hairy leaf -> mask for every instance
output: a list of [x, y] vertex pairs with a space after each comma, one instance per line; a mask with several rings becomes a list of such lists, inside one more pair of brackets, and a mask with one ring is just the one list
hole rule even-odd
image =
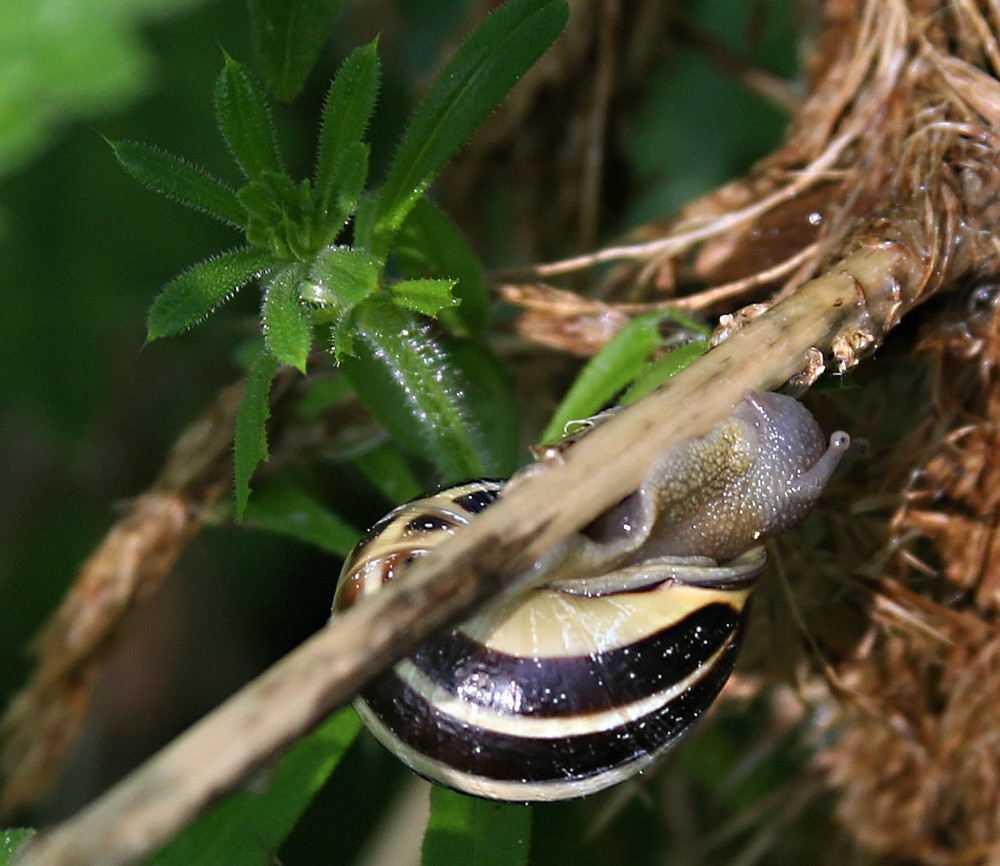
[[373, 111], [379, 87], [380, 70], [376, 40], [352, 52], [345, 61], [331, 84], [324, 107], [316, 174], [316, 188], [321, 195], [328, 198], [338, 184], [340, 167], [349, 149], [361, 142]]
[[394, 302], [404, 307], [429, 316], [434, 316], [442, 310], [458, 303], [458, 299], [452, 297], [452, 290], [456, 282], [452, 279], [415, 279], [397, 282], [389, 287]]
[[412, 278], [440, 277], [458, 279], [453, 294], [461, 302], [456, 309], [442, 310], [439, 319], [452, 331], [459, 334], [480, 334], [486, 329], [489, 312], [489, 296], [479, 260], [464, 236], [454, 224], [448, 215], [426, 198], [422, 198], [416, 204], [404, 222], [396, 239], [394, 251], [406, 275]]
[[193, 267], [170, 282], [155, 299], [147, 319], [147, 341], [179, 333], [198, 323], [252, 279], [264, 271], [271, 260], [265, 251], [249, 248], [242, 248], [212, 258]]
[[324, 250], [316, 259], [309, 274], [310, 285], [305, 299], [312, 303], [338, 310], [346, 310], [378, 291], [380, 271], [378, 264], [363, 251], [344, 247], [332, 247]]
[[263, 350], [249, 371], [243, 396], [237, 412], [234, 442], [235, 497], [237, 519], [242, 519], [250, 493], [250, 480], [259, 463], [268, 457], [266, 423], [270, 414], [269, 399], [271, 383], [278, 366], [277, 360], [267, 352]]
[[13, 865], [21, 850], [36, 833], [35, 829], [25, 828], [0, 829], [0, 866], [13, 866]]
[[239, 228], [245, 225], [247, 215], [244, 208], [237, 199], [235, 191], [203, 169], [156, 147], [132, 141], [109, 141], [117, 158], [126, 171], [139, 181], [153, 190], [179, 202]]
[[311, 317], [300, 296], [300, 290], [304, 277], [304, 268], [299, 265], [293, 265], [274, 275], [268, 282], [264, 297], [263, 322], [265, 337], [270, 352], [281, 363], [294, 366], [304, 373], [312, 341]]
[[351, 382], [359, 398], [398, 441], [439, 468], [447, 481], [486, 475], [487, 440], [476, 421], [465, 376], [445, 344], [435, 338], [429, 326], [390, 302], [373, 298], [356, 308], [353, 332], [353, 355], [341, 358], [341, 369]]
[[282, 168], [270, 112], [263, 92], [256, 82], [243, 66], [227, 55], [215, 89], [215, 109], [220, 130], [235, 160], [248, 179], [255, 180], [266, 172], [281, 173]]

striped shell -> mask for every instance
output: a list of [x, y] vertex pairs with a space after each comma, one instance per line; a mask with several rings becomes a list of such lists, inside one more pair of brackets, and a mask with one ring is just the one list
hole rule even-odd
[[[638, 491], [570, 540], [541, 585], [515, 598], [499, 600], [457, 628], [431, 640], [367, 687], [354, 705], [373, 734], [416, 772], [438, 783], [478, 796], [510, 801], [549, 801], [586, 795], [627, 779], [658, 759], [712, 703], [733, 670], [749, 594], [766, 558], [759, 540], [798, 521], [819, 493], [850, 440], [836, 433], [824, 455], [820, 430], [806, 410], [789, 398], [751, 394], [732, 416], [701, 438], [682, 443], [657, 462]], [[500, 498], [505, 482], [483, 480], [454, 487], [397, 508], [371, 528], [345, 563], [333, 606], [336, 614], [406, 573], [406, 564], [423, 555]], [[776, 473], [782, 508], [756, 508], [741, 500], [740, 485], [759, 494], [760, 478]], [[689, 513], [692, 503], [718, 520], [742, 525], [753, 514], [752, 528], [701, 526]], [[702, 538], [718, 559], [691, 548], [689, 537]], [[701, 488], [679, 493], [690, 478], [700, 479]], [[772, 429], [754, 427], [757, 412]], [[679, 534], [687, 550], [670, 541]], [[803, 441], [791, 443], [790, 430]]]

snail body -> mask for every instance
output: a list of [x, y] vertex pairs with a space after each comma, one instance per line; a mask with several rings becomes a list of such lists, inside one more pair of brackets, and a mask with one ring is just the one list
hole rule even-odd
[[[733, 670], [749, 596], [766, 560], [762, 541], [801, 520], [820, 493], [850, 441], [846, 434], [834, 433], [827, 448], [815, 419], [795, 400], [771, 394], [749, 394], [731, 415], [703, 436], [680, 443], [654, 463], [638, 490], [557, 547], [537, 568], [531, 590], [498, 600], [456, 628], [429, 641], [366, 688], [354, 705], [373, 734], [416, 772], [443, 785], [481, 797], [517, 801], [549, 801], [586, 795], [627, 779], [657, 760], [713, 702]], [[333, 606], [336, 614], [405, 573], [407, 563], [424, 554], [501, 497], [506, 482], [483, 480], [460, 485], [400, 506], [372, 527], [345, 563]]]

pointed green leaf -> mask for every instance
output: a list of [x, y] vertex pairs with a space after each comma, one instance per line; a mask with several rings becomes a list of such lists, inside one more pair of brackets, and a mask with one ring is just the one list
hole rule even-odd
[[220, 130], [235, 160], [248, 179], [256, 179], [266, 172], [281, 173], [282, 168], [270, 112], [263, 92], [251, 75], [237, 61], [226, 55], [224, 68], [217, 81], [215, 92], [216, 115]]
[[394, 251], [405, 274], [411, 278], [449, 277], [458, 279], [453, 294], [461, 303], [455, 310], [443, 310], [439, 318], [453, 332], [465, 335], [482, 333], [486, 328], [489, 312], [489, 297], [481, 266], [478, 258], [465, 238], [446, 213], [426, 198], [422, 198], [416, 204], [404, 222], [395, 243]]
[[294, 538], [313, 545], [339, 558], [345, 558], [351, 551], [362, 534], [336, 514], [329, 511], [318, 501], [296, 484], [268, 484], [255, 491], [244, 514], [244, 526], [262, 529]]
[[[646, 393], [654, 389], [673, 373], [668, 373], [670, 364], [678, 365], [674, 372], [690, 363], [688, 346], [682, 346], [662, 359], [678, 357], [663, 370], [658, 381], [655, 373], [648, 379], [646, 373], [655, 354], [666, 346], [661, 329], [665, 320], [679, 321], [688, 330], [703, 334], [707, 333], [703, 326], [685, 317], [679, 318], [675, 311], [657, 311], [637, 316], [626, 324], [584, 367], [563, 399], [543, 434], [542, 441], [554, 441], [562, 436], [567, 423], [588, 417], [598, 412], [620, 395], [623, 390], [640, 377], [647, 385]], [[694, 356], [705, 351], [705, 341], [701, 340], [690, 345], [699, 347]]]
[[250, 280], [264, 272], [272, 259], [265, 251], [251, 248], [242, 248], [218, 256], [196, 265], [170, 282], [155, 299], [147, 319], [147, 341], [183, 332], [202, 320]]
[[267, 84], [278, 99], [290, 103], [298, 94], [323, 47], [339, 8], [339, 0], [249, 0], [250, 19], [254, 47]]
[[267, 866], [276, 862], [278, 848], [291, 831], [306, 808], [333, 771], [361, 728], [361, 723], [352, 709], [347, 708], [332, 716], [315, 731], [291, 746], [274, 767], [263, 769], [252, 784], [229, 795], [198, 818], [149, 861], [150, 866]]
[[708, 338], [702, 338], [679, 347], [653, 362], [638, 376], [619, 401], [621, 405], [630, 405], [658, 388], [665, 382], [709, 350]]
[[451, 866], [456, 863], [471, 866], [527, 866], [530, 847], [532, 811], [530, 806], [492, 802], [458, 793], [444, 788], [434, 787], [431, 792], [431, 813], [422, 848], [422, 866]]
[[307, 359], [312, 343], [312, 331], [310, 314], [301, 301], [300, 290], [304, 276], [304, 269], [297, 265], [287, 268], [274, 275], [268, 282], [264, 295], [263, 316], [263, 328], [267, 345], [271, 353], [279, 362], [293, 366], [305, 373]]
[[279, 362], [265, 350], [258, 357], [249, 371], [242, 399], [237, 412], [234, 441], [235, 495], [237, 520], [242, 519], [250, 493], [250, 480], [259, 463], [268, 458], [266, 423], [270, 414], [269, 398], [271, 384]]
[[12, 866], [21, 850], [36, 833], [35, 829], [25, 828], [13, 828], [0, 831], [0, 866]]
[[511, 0], [494, 11], [458, 49], [442, 71], [414, 115], [401, 142], [380, 195], [373, 250], [379, 258], [415, 202], [426, 190], [437, 175], [505, 96], [521, 76], [547, 49], [564, 28], [568, 17], [566, 0]]
[[303, 292], [303, 297], [308, 302], [338, 310], [347, 310], [378, 290], [380, 271], [378, 264], [363, 251], [344, 247], [336, 247], [323, 250], [316, 258], [309, 274], [309, 285]]
[[447, 481], [492, 474], [488, 438], [477, 422], [470, 398], [468, 381], [446, 344], [436, 339], [428, 325], [383, 298], [373, 297], [355, 308], [352, 335], [354, 355], [340, 358], [341, 370], [353, 385], [359, 398], [396, 439], [412, 451], [437, 465]]
[[428, 316], [435, 316], [441, 309], [458, 304], [458, 299], [452, 297], [452, 290], [457, 281], [452, 279], [416, 279], [402, 281], [392, 284], [389, 288], [395, 303]]
[[331, 84], [324, 108], [316, 172], [316, 187], [320, 194], [329, 196], [337, 184], [339, 166], [345, 157], [347, 149], [361, 141], [374, 108], [379, 85], [380, 68], [376, 40], [350, 53]]
[[331, 330], [330, 346], [335, 362], [339, 364], [347, 357], [355, 355], [354, 338], [354, 321], [352, 312], [348, 312], [339, 319]]
[[636, 317], [619, 330], [603, 348], [585, 365], [564, 397], [543, 434], [542, 441], [552, 441], [561, 437], [567, 423], [588, 417], [599, 411], [637, 376], [661, 344], [660, 325], [662, 314], [655, 312]]
[[235, 191], [203, 169], [153, 146], [131, 141], [109, 142], [117, 158], [126, 171], [141, 183], [156, 191], [185, 205], [237, 227], [244, 227], [247, 213], [236, 197]]
[[[324, 230], [323, 246], [327, 246], [336, 243], [338, 237], [361, 199], [368, 176], [369, 146], [362, 142], [353, 142], [346, 147], [334, 170], [334, 176], [330, 183], [330, 194], [321, 198], [315, 210], [322, 215]], [[321, 193], [317, 191], [315, 195], [320, 198]]]

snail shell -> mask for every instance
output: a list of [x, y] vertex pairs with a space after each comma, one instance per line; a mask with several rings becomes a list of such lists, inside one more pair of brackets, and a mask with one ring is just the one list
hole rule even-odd
[[[655, 462], [637, 491], [562, 544], [537, 566], [533, 590], [498, 600], [460, 626], [428, 642], [366, 688], [354, 705], [373, 734], [416, 772], [440, 784], [480, 797], [516, 801], [550, 801], [586, 795], [627, 779], [655, 761], [710, 706], [733, 670], [750, 592], [766, 561], [762, 540], [799, 522], [820, 493], [850, 442], [846, 433], [834, 433], [827, 448], [815, 419], [792, 398], [750, 393], [731, 415], [702, 437], [681, 442]], [[405, 568], [501, 497], [506, 482], [481, 480], [453, 487], [396, 508], [368, 531], [344, 565], [333, 610], [343, 611], [392, 580], [405, 577]]]

